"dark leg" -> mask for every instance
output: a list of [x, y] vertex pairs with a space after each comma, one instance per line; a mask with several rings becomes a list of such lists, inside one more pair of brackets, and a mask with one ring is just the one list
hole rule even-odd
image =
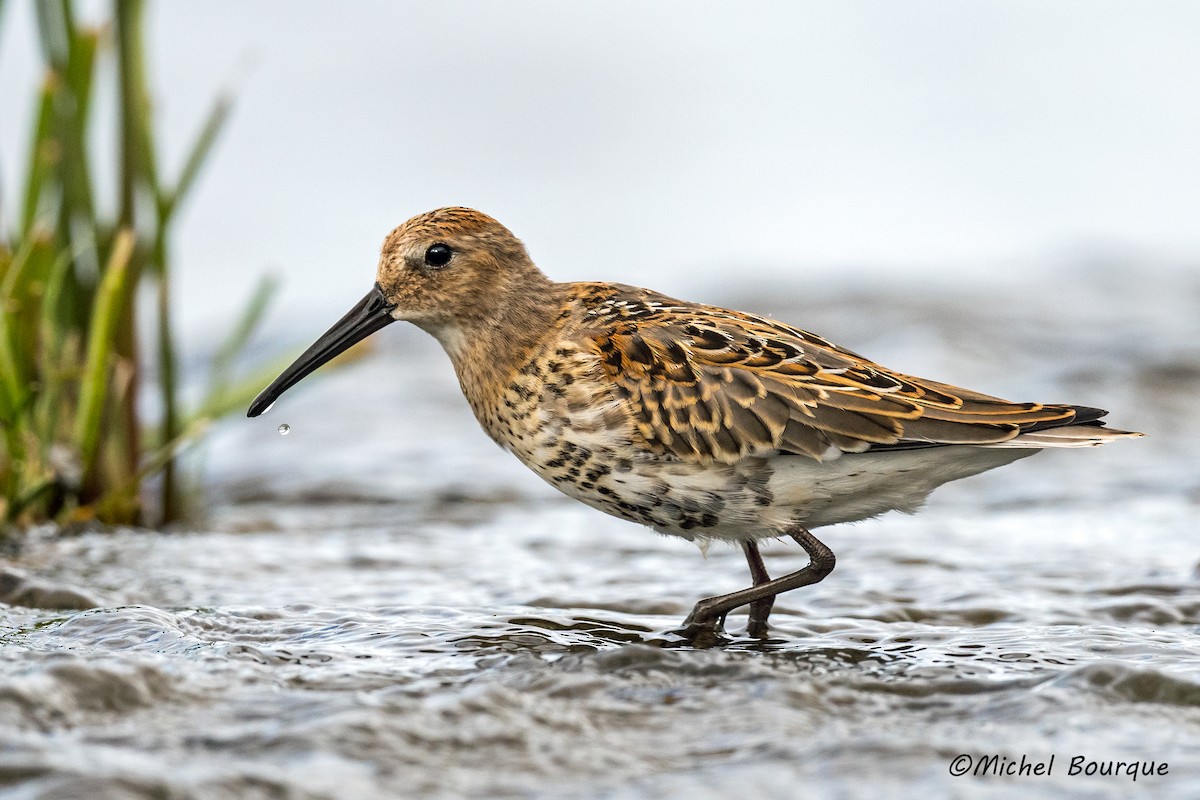
[[[778, 594], [818, 582], [827, 576], [834, 568], [836, 559], [832, 551], [802, 526], [794, 525], [785, 532], [798, 542], [808, 553], [810, 561], [806, 567], [794, 573], [728, 594], [700, 600], [684, 623], [686, 632], [693, 640], [698, 637], [712, 636], [719, 630], [724, 618], [731, 610], [748, 604], [752, 605], [761, 601], [774, 598]], [[765, 614], [763, 620], [765, 626]]]
[[[755, 638], [767, 638], [767, 621], [775, 599], [773, 595], [751, 602], [747, 630], [748, 635]], [[755, 540], [746, 540], [742, 544], [749, 566], [753, 583], [756, 586], [769, 582], [770, 578], [766, 570]]]

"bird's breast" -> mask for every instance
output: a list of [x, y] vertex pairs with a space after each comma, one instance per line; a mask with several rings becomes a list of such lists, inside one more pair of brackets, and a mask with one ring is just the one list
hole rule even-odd
[[760, 530], [772, 500], [768, 486], [771, 470], [764, 459], [748, 459], [736, 465], [688, 463], [648, 445], [638, 432], [626, 401], [604, 374], [597, 355], [575, 346], [558, 345], [545, 349], [501, 381], [494, 381], [489, 388], [463, 380], [463, 389], [479, 421], [489, 436], [551, 485], [571, 497], [607, 513], [652, 527], [661, 532], [692, 538], [720, 536], [743, 537], [747, 529]]
[[491, 437], [540, 474], [558, 469], [557, 463], [564, 454], [590, 452], [628, 450], [631, 457], [633, 427], [627, 409], [603, 374], [594, 355], [574, 346], [559, 344], [541, 350], [485, 393], [465, 391], [480, 423]]

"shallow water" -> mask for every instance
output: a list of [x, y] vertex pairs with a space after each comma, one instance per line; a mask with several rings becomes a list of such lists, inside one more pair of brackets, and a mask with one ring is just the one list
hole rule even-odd
[[[1200, 479], [1197, 424], [1186, 417], [1200, 389], [1200, 284], [1187, 276], [1154, 289], [1112, 291], [1101, 280], [1071, 297], [904, 298], [827, 290], [789, 308], [749, 298], [709, 297], [799, 322], [891, 366], [1025, 399], [1063, 399], [1112, 408], [1113, 425], [1145, 429], [1152, 437], [1096, 450], [1050, 453], [941, 489], [925, 512], [822, 530], [840, 560], [829, 580], [779, 598], [768, 643], [740, 638], [745, 615], [730, 616], [728, 644], [709, 650], [684, 649], [667, 637], [698, 597], [742, 587], [747, 581], [740, 553], [716, 546], [703, 559], [695, 547], [610, 518], [560, 497], [487, 441], [468, 414], [443, 355], [417, 332], [388, 329], [378, 355], [284, 398], [267, 419], [225, 424], [209, 453], [210, 518], [202, 528], [164, 535], [133, 531], [31, 537], [12, 564], [49, 588], [75, 587], [98, 607], [81, 611], [0, 605], [0, 795], [17, 798], [450, 797], [624, 798], [961, 796], [1200, 797]], [[950, 775], [959, 754], [1054, 762], [1052, 775]], [[1070, 775], [1075, 758], [1165, 763], [1167, 775]], [[764, 548], [772, 575], [802, 567], [797, 548], [782, 543]]]

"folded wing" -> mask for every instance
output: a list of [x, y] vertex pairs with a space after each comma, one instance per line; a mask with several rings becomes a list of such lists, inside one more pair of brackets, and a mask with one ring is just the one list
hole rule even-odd
[[638, 295], [607, 299], [601, 312], [589, 314], [597, 322], [589, 340], [648, 445], [686, 460], [731, 463], [748, 456], [793, 453], [822, 460], [867, 450], [948, 444], [990, 445], [1011, 440], [1024, 432], [1086, 422], [1092, 423], [1105, 412], [1062, 405], [1015, 403], [941, 383], [896, 373], [809, 333], [766, 318], [682, 302], [636, 290]]

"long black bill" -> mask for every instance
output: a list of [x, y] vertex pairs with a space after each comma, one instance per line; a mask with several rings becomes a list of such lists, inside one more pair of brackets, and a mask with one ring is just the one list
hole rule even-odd
[[248, 417], [256, 417], [264, 412], [287, 390], [315, 370], [366, 337], [395, 321], [390, 313], [396, 305], [387, 303], [380, 286], [376, 284], [374, 288], [341, 319], [327, 331], [261, 393], [255, 399], [248, 409]]

